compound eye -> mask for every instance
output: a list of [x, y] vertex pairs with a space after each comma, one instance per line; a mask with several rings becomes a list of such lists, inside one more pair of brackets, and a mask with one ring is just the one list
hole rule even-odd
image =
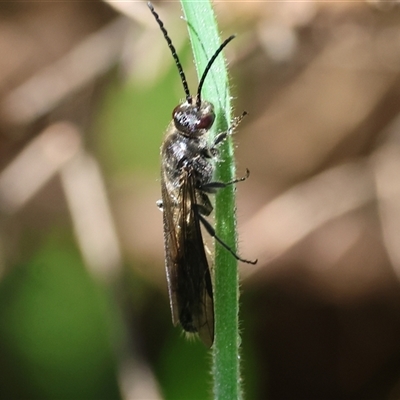
[[206, 113], [204, 109], [200, 111], [196, 106], [194, 106], [183, 104], [176, 106], [173, 112], [173, 118], [175, 126], [180, 133], [190, 137], [194, 137], [203, 135], [206, 131], [210, 129], [215, 119], [215, 115], [213, 111], [207, 110]]
[[210, 113], [200, 118], [196, 125], [196, 128], [200, 130], [200, 129], [204, 129], [206, 130], [210, 129], [214, 122], [215, 118], [215, 114], [214, 113]]

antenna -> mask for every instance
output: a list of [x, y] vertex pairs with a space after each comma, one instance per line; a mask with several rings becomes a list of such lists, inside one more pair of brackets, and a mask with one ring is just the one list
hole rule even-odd
[[185, 94], [186, 96], [186, 100], [191, 104], [192, 100], [184, 72], [178, 56], [175, 47], [174, 47], [166, 29], [165, 28], [163, 23], [160, 19], [158, 14], [155, 11], [153, 6], [151, 2], [148, 2], [147, 4], [151, 12], [155, 18], [162, 32], [174, 59], [183, 85]]
[[220, 46], [216, 51], [209, 61], [206, 67], [200, 80], [197, 93], [197, 97], [196, 106], [200, 108], [201, 102], [201, 91], [206, 77], [212, 65], [218, 56], [221, 52], [226, 46], [227, 44], [235, 38], [235, 35], [232, 35], [226, 39]]

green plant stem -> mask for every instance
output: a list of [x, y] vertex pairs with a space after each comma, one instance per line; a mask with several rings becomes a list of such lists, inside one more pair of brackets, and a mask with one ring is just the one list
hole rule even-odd
[[[238, 310], [239, 300], [237, 260], [216, 242], [215, 249], [214, 282], [215, 336], [213, 348], [213, 360], [214, 398], [221, 400], [228, 399], [232, 400], [242, 398], [240, 372]], [[210, 2], [206, 0], [193, 2], [189, 0], [181, 0], [183, 9], [188, 25], [197, 71], [200, 78], [209, 60], [221, 43], [215, 18]], [[219, 56], [213, 65], [206, 79], [202, 92], [202, 98], [210, 102], [214, 105], [217, 118], [214, 125], [214, 133], [226, 131], [231, 122], [231, 108], [227, 69], [223, 56]], [[215, 204], [215, 225], [217, 235], [235, 251], [236, 249], [235, 189], [232, 184], [217, 193]], [[231, 181], [235, 175], [235, 164], [233, 156], [233, 147], [230, 137], [220, 147], [220, 156], [221, 162], [217, 162], [215, 179], [224, 182]]]

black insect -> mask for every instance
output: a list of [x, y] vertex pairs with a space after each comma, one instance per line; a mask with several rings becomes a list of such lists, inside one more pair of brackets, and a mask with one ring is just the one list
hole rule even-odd
[[248, 172], [245, 177], [225, 183], [213, 181], [214, 161], [218, 154], [217, 147], [237, 125], [242, 117], [238, 118], [227, 132], [218, 133], [211, 147], [207, 141], [207, 135], [215, 119], [214, 106], [210, 103], [201, 99], [202, 86], [211, 67], [217, 57], [234, 36], [227, 38], [216, 51], [209, 61], [199, 83], [197, 95], [193, 98], [190, 94], [185, 75], [175, 49], [162, 22], [151, 3], [147, 4], [161, 29], [167, 42], [178, 69], [187, 99], [175, 108], [172, 113], [173, 119], [166, 131], [165, 138], [161, 148], [161, 157], [162, 161], [161, 172], [162, 200], [157, 203], [163, 214], [166, 270], [173, 324], [180, 324], [187, 333], [197, 333], [208, 348], [213, 344], [214, 334], [214, 316], [212, 279], [204, 247], [200, 224], [224, 247], [238, 260], [255, 265], [256, 261], [243, 260], [216, 235], [214, 229], [205, 218], [214, 210], [207, 194], [248, 178]]

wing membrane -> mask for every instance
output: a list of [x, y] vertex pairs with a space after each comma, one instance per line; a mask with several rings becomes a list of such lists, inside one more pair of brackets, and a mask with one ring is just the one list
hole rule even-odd
[[210, 347], [213, 343], [214, 325], [212, 282], [204, 247], [196, 201], [196, 190], [194, 177], [190, 169], [183, 169], [179, 186], [175, 188], [166, 184], [163, 179], [162, 187], [164, 226], [164, 237], [166, 252], [166, 269], [173, 323], [180, 323], [185, 331], [189, 332], [198, 333], [203, 342]]

